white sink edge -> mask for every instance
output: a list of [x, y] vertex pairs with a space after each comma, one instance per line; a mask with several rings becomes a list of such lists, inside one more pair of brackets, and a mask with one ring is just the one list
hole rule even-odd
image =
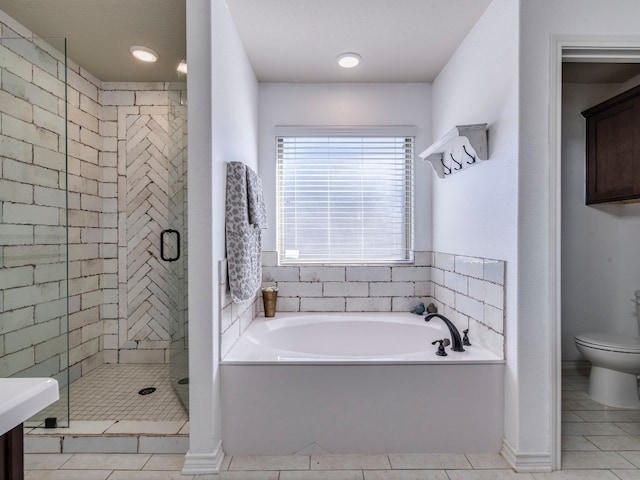
[[8, 431], [19, 425], [46, 407], [59, 399], [59, 390], [57, 380], [50, 378], [0, 378], [0, 435], [4, 435]]

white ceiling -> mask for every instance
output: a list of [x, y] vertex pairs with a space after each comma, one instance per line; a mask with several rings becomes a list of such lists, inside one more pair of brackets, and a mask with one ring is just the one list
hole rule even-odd
[[[226, 0], [258, 80], [266, 82], [432, 82], [489, 5], [492, 0]], [[349, 70], [338, 68], [336, 58], [339, 54], [350, 51], [359, 53], [363, 59], [360, 66]]]
[[[259, 81], [280, 82], [427, 82], [432, 81], [487, 7], [492, 0], [226, 0]], [[41, 37], [68, 37], [68, 56], [102, 81], [169, 81], [185, 51], [185, 0], [0, 0], [0, 8]], [[160, 61], [154, 65], [141, 64], [129, 56], [129, 45], [141, 44], [155, 49], [160, 55]], [[352, 70], [338, 69], [335, 58], [344, 51], [356, 51], [364, 57], [361, 66]]]
[[[175, 73], [177, 65], [186, 54], [186, 27], [185, 0], [0, 0], [0, 9], [35, 33], [39, 38], [66, 37], [68, 56], [102, 81], [133, 81], [137, 82], [160, 81], [170, 81]], [[156, 64], [144, 64], [134, 59], [129, 52], [130, 45], [143, 45], [156, 50], [160, 57]]]
[[[489, 5], [492, 0], [226, 0], [258, 79], [265, 82], [431, 82], [436, 76]], [[171, 81], [177, 64], [184, 56], [186, 51], [185, 0], [0, 0], [1, 9], [41, 37], [67, 37], [68, 56], [102, 81]], [[566, 63], [563, 70], [563, 80], [570, 82], [593, 83], [623, 82], [640, 73], [640, 64]], [[130, 56], [129, 47], [134, 44], [144, 45], [159, 51], [160, 61], [152, 65], [140, 63]], [[364, 59], [359, 68], [348, 70], [337, 68], [336, 57], [346, 51], [357, 51]]]

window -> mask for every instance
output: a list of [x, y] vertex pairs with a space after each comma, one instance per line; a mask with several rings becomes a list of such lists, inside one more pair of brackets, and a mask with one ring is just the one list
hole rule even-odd
[[277, 135], [278, 250], [281, 263], [319, 263], [338, 264], [399, 263], [412, 261], [413, 221], [413, 178], [414, 136], [398, 135], [390, 128], [377, 132], [357, 135], [358, 131], [325, 134]]

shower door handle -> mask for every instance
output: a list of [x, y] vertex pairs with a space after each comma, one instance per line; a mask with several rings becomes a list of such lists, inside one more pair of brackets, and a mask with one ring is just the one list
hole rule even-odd
[[[160, 254], [162, 260], [170, 262], [178, 260], [180, 257], [180, 233], [176, 230], [170, 229], [166, 229], [161, 232], [160, 239]], [[175, 234], [176, 238], [176, 245], [177, 249], [175, 257], [165, 257], [165, 234]]]

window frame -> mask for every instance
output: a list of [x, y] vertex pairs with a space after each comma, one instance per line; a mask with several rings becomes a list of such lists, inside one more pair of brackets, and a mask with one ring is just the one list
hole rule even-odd
[[[276, 169], [276, 225], [276, 249], [278, 253], [278, 264], [289, 266], [301, 265], [354, 266], [385, 265], [409, 265], [414, 263], [415, 239], [415, 208], [416, 210], [415, 199], [416, 148], [415, 143], [419, 132], [417, 127], [412, 125], [403, 125], [399, 126], [276, 126], [274, 130]], [[411, 210], [404, 223], [406, 231], [406, 259], [400, 260], [394, 259], [380, 260], [346, 261], [285, 259], [283, 253], [282, 236], [281, 185], [278, 173], [280, 168], [278, 145], [280, 137], [400, 137], [411, 138], [413, 150], [410, 160], [411, 179], [409, 183], [410, 193], [410, 199], [407, 204]]]

